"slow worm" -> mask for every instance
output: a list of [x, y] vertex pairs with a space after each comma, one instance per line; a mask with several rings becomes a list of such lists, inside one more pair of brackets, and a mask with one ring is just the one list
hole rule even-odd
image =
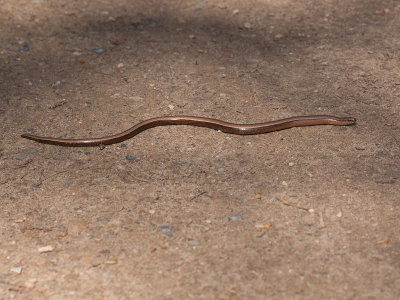
[[356, 119], [351, 117], [338, 117], [326, 115], [314, 115], [310, 116], [304, 116], [292, 117], [275, 121], [253, 124], [237, 124], [209, 118], [190, 116], [170, 116], [154, 118], [143, 121], [120, 133], [110, 136], [98, 138], [66, 139], [47, 137], [43, 137], [24, 133], [21, 137], [43, 143], [71, 147], [100, 146], [118, 143], [127, 140], [148, 129], [159, 126], [176, 125], [189, 125], [209, 128], [232, 134], [243, 135], [248, 135], [261, 134], [295, 127], [319, 125], [332, 125], [343, 126], [356, 124]]

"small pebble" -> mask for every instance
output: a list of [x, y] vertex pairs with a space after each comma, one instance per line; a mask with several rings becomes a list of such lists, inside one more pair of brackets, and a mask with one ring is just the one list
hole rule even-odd
[[77, 236], [81, 234], [83, 230], [87, 229], [86, 228], [86, 224], [79, 220], [71, 220], [66, 224], [67, 228], [67, 231], [70, 235], [75, 236]]
[[104, 264], [109, 265], [117, 264], [117, 261], [115, 260], [107, 260], [109, 261], [105, 261]]
[[259, 194], [257, 194], [253, 196], [253, 199], [260, 199], [263, 197]]
[[123, 68], [124, 66], [124, 64], [122, 63], [120, 63], [116, 66], [119, 68]]
[[324, 61], [319, 64], [322, 66], [328, 66], [328, 62]]
[[251, 58], [247, 58], [246, 61], [246, 63], [251, 64], [257, 64], [261, 61], [259, 59]]
[[72, 54], [75, 56], [79, 56], [83, 54], [79, 51], [74, 51]]
[[195, 39], [195, 35], [191, 34], [189, 36], [190, 39]]
[[26, 43], [24, 43], [20, 49], [21, 51], [28, 52], [29, 50], [29, 45]]
[[130, 161], [140, 161], [140, 158], [132, 155], [126, 155], [126, 157], [125, 158]]
[[230, 221], [242, 221], [243, 219], [239, 214], [235, 214], [230, 217], [229, 218]]
[[104, 48], [92, 48], [91, 51], [97, 53], [95, 54], [100, 54], [98, 55], [105, 53], [106, 51], [106, 49]]
[[20, 155], [16, 157], [15, 156], [15, 160], [21, 161], [26, 159], [28, 157], [25, 155]]
[[170, 237], [172, 236], [172, 227], [167, 225], [168, 226], [160, 226], [159, 229], [162, 233]]
[[223, 168], [218, 168], [218, 172], [222, 172], [226, 169]]
[[110, 219], [103, 216], [101, 216], [96, 219], [98, 222], [108, 222]]
[[251, 29], [252, 27], [252, 26], [249, 22], [245, 22], [247, 23], [244, 23], [244, 27], [247, 29]]
[[185, 164], [185, 162], [179, 161], [173, 161], [172, 164], [177, 165], [181, 165]]
[[26, 151], [28, 154], [33, 154], [37, 152], [37, 150], [33, 148], [31, 148]]
[[289, 167], [293, 167], [295, 164], [292, 162], [290, 162], [288, 163]]
[[282, 181], [281, 184], [284, 186], [288, 186], [288, 183], [286, 181]]
[[27, 280], [24, 284], [25, 287], [28, 288], [33, 288], [35, 285], [37, 281], [37, 279], [33, 278], [31, 278]]
[[150, 209], [149, 212], [150, 214], [154, 214], [155, 212], [155, 210], [154, 209]]
[[188, 244], [191, 246], [195, 247], [200, 245], [200, 241], [197, 241], [199, 240], [189, 238], [188, 240]]
[[139, 96], [133, 96], [129, 97], [129, 99], [137, 101], [139, 101], [143, 100], [143, 97]]
[[232, 15], [236, 15], [239, 14], [239, 9], [234, 9], [232, 13]]
[[22, 270], [22, 267], [20, 266], [16, 267], [14, 267], [10, 269], [10, 271], [18, 274], [21, 274]]
[[276, 34], [275, 37], [276, 39], [280, 39], [284, 37], [284, 35], [282, 34]]
[[44, 253], [53, 251], [54, 249], [54, 247], [50, 245], [46, 246], [38, 248], [38, 252], [40, 253]]

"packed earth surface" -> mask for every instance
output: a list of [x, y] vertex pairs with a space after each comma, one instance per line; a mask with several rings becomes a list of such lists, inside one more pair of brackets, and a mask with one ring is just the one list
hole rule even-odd
[[[0, 227], [0, 299], [400, 299], [400, 2], [396, 0], [246, 0], [95, 0], [66, 1], [42, 0], [0, 0]], [[357, 126], [310, 126], [251, 136], [240, 136], [192, 126], [168, 126], [153, 128], [121, 143], [100, 147], [75, 148], [42, 144], [20, 137], [23, 133], [66, 138], [101, 137], [121, 132], [139, 122], [153, 117], [183, 115], [210, 117], [236, 123], [256, 123], [296, 116], [317, 114], [356, 117]]]

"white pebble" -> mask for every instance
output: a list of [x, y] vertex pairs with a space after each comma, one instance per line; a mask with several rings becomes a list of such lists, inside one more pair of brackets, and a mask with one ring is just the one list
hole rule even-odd
[[10, 269], [10, 271], [15, 273], [20, 274], [22, 271], [22, 267], [20, 266], [16, 267], [14, 267]]

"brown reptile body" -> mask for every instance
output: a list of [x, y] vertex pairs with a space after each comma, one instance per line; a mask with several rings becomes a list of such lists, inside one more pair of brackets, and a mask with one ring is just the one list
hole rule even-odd
[[232, 134], [243, 135], [248, 135], [261, 134], [295, 127], [319, 125], [336, 125], [340, 126], [353, 125], [356, 123], [356, 119], [351, 117], [338, 117], [326, 115], [313, 115], [309, 116], [304, 116], [292, 117], [275, 121], [253, 124], [237, 124], [209, 118], [190, 116], [170, 116], [154, 118], [143, 121], [120, 133], [110, 136], [98, 138], [66, 139], [48, 137], [44, 137], [28, 134], [23, 134], [22, 137], [42, 143], [72, 147], [78, 147], [99, 146], [117, 143], [127, 140], [148, 129], [159, 126], [176, 125], [188, 125], [209, 128]]

